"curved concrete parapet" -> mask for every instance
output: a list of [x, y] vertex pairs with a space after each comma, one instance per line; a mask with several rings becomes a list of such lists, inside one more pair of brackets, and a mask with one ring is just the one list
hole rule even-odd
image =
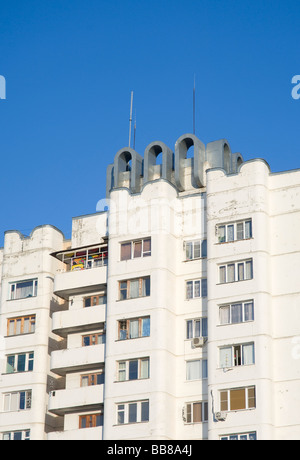
[[143, 159], [136, 151], [129, 147], [119, 150], [117, 153], [114, 160], [114, 187], [120, 187], [120, 174], [125, 172], [129, 172], [130, 180], [129, 179], [130, 188], [134, 194], [135, 193], [138, 192], [140, 187], [140, 178], [142, 174], [143, 163]]
[[184, 190], [184, 161], [187, 157], [187, 151], [193, 144], [194, 148], [194, 159], [193, 174], [195, 182], [199, 188], [205, 185], [204, 173], [203, 171], [204, 167], [204, 163], [206, 159], [205, 150], [205, 146], [195, 135], [191, 134], [185, 134], [176, 141], [175, 148], [175, 183], [179, 190], [182, 191]]
[[145, 150], [144, 157], [144, 172], [143, 183], [145, 184], [153, 180], [155, 172], [156, 161], [159, 154], [162, 153], [162, 163], [161, 178], [166, 180], [171, 181], [172, 172], [173, 168], [173, 153], [165, 143], [159, 141], [155, 141], [147, 146]]

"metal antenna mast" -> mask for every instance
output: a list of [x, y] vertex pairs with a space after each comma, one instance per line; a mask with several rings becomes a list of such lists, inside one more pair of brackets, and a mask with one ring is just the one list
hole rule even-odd
[[133, 100], [133, 91], [131, 91], [131, 103], [130, 110], [129, 127], [129, 149], [131, 146], [131, 132], [132, 116]]
[[195, 73], [194, 75], [194, 80], [193, 95], [193, 133], [195, 136]]

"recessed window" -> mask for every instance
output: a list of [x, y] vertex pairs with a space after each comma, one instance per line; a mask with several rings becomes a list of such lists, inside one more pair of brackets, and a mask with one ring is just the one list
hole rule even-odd
[[10, 284], [10, 292], [9, 296], [10, 300], [24, 299], [37, 296], [38, 279], [34, 279], [32, 280], [28, 280], [16, 282]]
[[197, 402], [187, 403], [185, 409], [185, 422], [189, 424], [200, 423], [208, 421], [208, 402], [198, 401]]
[[28, 316], [13, 318], [9, 318], [7, 321], [7, 335], [10, 336], [26, 334], [35, 332], [35, 327], [36, 317], [35, 315], [32, 315]]
[[206, 258], [207, 256], [207, 241], [208, 240], [205, 239], [201, 240], [189, 241], [185, 242], [185, 259], [186, 261], [191, 260], [202, 258]]
[[198, 380], [202, 379], [207, 378], [207, 360], [205, 359], [200, 359], [196, 360], [186, 361], [186, 379], [190, 381], [193, 380]]
[[251, 365], [255, 363], [254, 343], [247, 343], [245, 344], [240, 344], [232, 345], [220, 348], [220, 367], [223, 368], [241, 366], [247, 365]]
[[150, 336], [150, 318], [148, 315], [147, 317], [133, 318], [121, 320], [118, 321], [118, 340], [124, 340]]
[[252, 299], [248, 301], [235, 303], [227, 305], [223, 305], [219, 307], [219, 316], [221, 325], [242, 323], [254, 320], [254, 303]]
[[86, 308], [94, 306], [102, 305], [106, 304], [107, 300], [106, 294], [98, 294], [100, 295], [96, 295], [85, 297], [84, 300], [84, 308]]
[[134, 359], [130, 360], [120, 361], [117, 364], [117, 369], [118, 381], [121, 382], [131, 380], [146, 379], [150, 377], [150, 360], [149, 356], [144, 358]]
[[20, 372], [33, 371], [34, 357], [34, 353], [32, 352], [28, 352], [30, 353], [22, 353], [13, 355], [9, 355], [7, 356], [6, 367], [6, 373], [16, 373]]
[[92, 428], [103, 426], [103, 413], [98, 413], [86, 415], [81, 415], [79, 418], [79, 429]]
[[207, 318], [198, 318], [194, 319], [188, 320], [186, 322], [186, 339], [189, 339], [201, 337], [207, 337], [208, 334], [207, 329]]
[[141, 297], [150, 296], [150, 276], [145, 277], [133, 279], [121, 281], [119, 283], [119, 300], [132, 299]]
[[121, 243], [121, 258], [120, 256], [121, 261], [133, 259], [138, 258], [151, 256], [151, 238], [144, 238], [146, 239], [141, 239], [123, 243]]
[[206, 297], [207, 297], [207, 278], [203, 278], [201, 279], [186, 281], [186, 299], [189, 300], [197, 298]]
[[141, 401], [135, 401], [117, 404], [117, 424], [120, 425], [132, 423], [136, 423], [147, 422], [149, 421], [149, 400], [145, 400]]
[[26, 391], [22, 391], [9, 393], [4, 394], [4, 412], [12, 411], [16, 411], [27, 410], [31, 409], [32, 394], [31, 390], [24, 390]]
[[247, 220], [230, 223], [218, 225], [217, 228], [218, 243], [232, 242], [235, 241], [252, 238], [252, 219], [247, 219]]
[[238, 388], [220, 391], [220, 405], [221, 411], [235, 411], [248, 409], [252, 409], [256, 407], [256, 398], [255, 387]]
[[219, 266], [219, 280], [220, 284], [236, 282], [240, 281], [249, 280], [253, 278], [253, 265], [252, 258], [248, 260], [235, 262], [231, 262], [224, 265]]

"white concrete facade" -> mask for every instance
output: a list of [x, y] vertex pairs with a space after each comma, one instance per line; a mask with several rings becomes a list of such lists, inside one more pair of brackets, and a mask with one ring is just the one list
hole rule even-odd
[[[27, 240], [15, 232], [7, 232], [2, 257], [1, 331], [4, 350], [1, 369], [0, 432], [3, 439], [30, 433], [30, 439], [115, 439], [189, 440], [250, 439], [300, 439], [300, 321], [299, 306], [300, 294], [297, 265], [300, 253], [300, 170], [273, 174], [264, 160], [243, 161], [241, 154], [232, 153], [226, 139], [205, 145], [194, 136], [187, 134], [179, 138], [175, 145], [175, 154], [160, 141], [146, 147], [144, 158], [129, 148], [118, 151], [107, 175], [107, 202], [109, 210], [73, 219], [71, 241], [66, 241], [58, 230], [48, 226], [37, 228]], [[8, 319], [29, 316], [36, 312], [46, 317], [41, 320], [36, 316], [36, 330], [30, 334], [8, 333]], [[31, 390], [32, 401], [40, 401], [32, 417], [34, 404], [26, 410], [14, 410], [7, 393]], [[28, 286], [16, 286], [17, 281], [38, 279], [38, 294], [24, 300], [10, 300], [16, 291], [27, 292]], [[26, 354], [20, 361], [25, 371], [12, 372], [10, 355]], [[27, 352], [34, 352], [34, 370], [26, 369]], [[190, 147], [194, 147], [193, 158], [187, 158]], [[41, 422], [46, 414], [49, 424]], [[162, 164], [156, 164], [161, 153]]]

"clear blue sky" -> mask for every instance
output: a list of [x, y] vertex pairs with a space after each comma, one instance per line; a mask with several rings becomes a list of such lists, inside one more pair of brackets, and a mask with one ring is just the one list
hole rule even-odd
[[6, 78], [7, 100], [0, 100], [1, 201], [0, 210], [0, 247], [3, 243], [3, 231], [16, 229], [28, 235], [36, 225], [49, 224], [57, 226], [69, 237], [72, 217], [95, 212], [97, 201], [105, 197], [106, 168], [118, 150], [128, 145], [130, 91], [134, 90], [134, 106], [137, 118], [136, 149], [142, 156], [148, 144], [156, 140], [164, 141], [173, 151], [176, 140], [193, 129], [192, 108], [193, 79], [196, 74], [196, 135], [205, 143], [226, 137], [234, 152], [241, 152], [245, 159], [264, 157], [273, 171], [300, 168], [300, 101], [291, 98], [291, 78], [300, 72], [300, 2], [287, 0], [163, 0], [0, 0], [0, 74]]

